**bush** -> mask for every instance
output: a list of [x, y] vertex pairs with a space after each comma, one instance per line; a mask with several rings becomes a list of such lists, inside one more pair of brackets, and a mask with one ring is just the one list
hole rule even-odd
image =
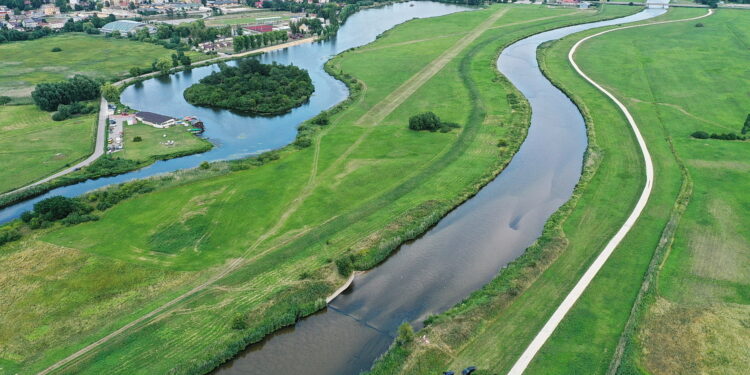
[[412, 326], [408, 322], [404, 322], [399, 326], [396, 340], [396, 344], [400, 346], [406, 345], [414, 340], [415, 335]]
[[133, 138], [133, 142], [140, 142], [142, 141], [142, 137], [140, 136], [136, 136]]
[[701, 139], [707, 139], [709, 138], [709, 134], [707, 132], [703, 131], [697, 131], [695, 132], [694, 132], [690, 135], [694, 138]]
[[6, 229], [8, 230], [4, 230], [0, 231], [0, 245], [2, 245], [9, 242], [15, 241], [21, 238], [21, 233], [14, 229]]
[[352, 258], [350, 255], [346, 254], [336, 259], [335, 263], [339, 274], [343, 276], [348, 277], [354, 268]]
[[298, 137], [293, 144], [297, 147], [301, 149], [306, 148], [312, 145], [312, 140], [308, 137]]
[[322, 113], [320, 114], [314, 118], [313, 118], [311, 122], [316, 125], [328, 125], [329, 123], [329, 118], [327, 114], [326, 113]]
[[63, 50], [59, 47], [55, 47], [51, 49], [51, 52], [60, 52]]
[[206, 170], [210, 168], [210, 164], [206, 161], [204, 161], [200, 164], [199, 168], [203, 170]]
[[504, 139], [502, 138], [498, 140], [497, 147], [503, 148], [508, 146], [508, 142]]
[[0, 96], [0, 105], [4, 105], [10, 103], [12, 100], [12, 98], [7, 96]]
[[437, 115], [432, 112], [426, 112], [416, 115], [412, 116], [409, 120], [409, 128], [412, 130], [419, 131], [424, 130], [435, 131], [439, 129], [441, 125], [441, 120]]
[[702, 23], [697, 23], [696, 22], [695, 27], [700, 28], [704, 27], [704, 24]]

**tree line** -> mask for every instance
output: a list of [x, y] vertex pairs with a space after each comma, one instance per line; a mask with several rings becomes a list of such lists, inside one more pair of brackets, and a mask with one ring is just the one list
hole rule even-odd
[[292, 65], [264, 64], [253, 58], [239, 61], [237, 67], [230, 67], [223, 63], [219, 64], [221, 70], [204, 78], [184, 91], [184, 97], [190, 103], [195, 105], [230, 109], [257, 114], [276, 114], [285, 112], [307, 101], [314, 90], [312, 81], [307, 71]]
[[288, 35], [286, 31], [279, 30], [281, 31], [273, 31], [260, 34], [248, 35], [238, 35], [233, 38], [233, 44], [234, 52], [239, 52], [247, 50], [259, 48], [263, 46], [273, 45], [279, 42], [286, 42], [288, 39]]
[[739, 140], [743, 141], [749, 138], [746, 134], [750, 132], [750, 114], [748, 114], [739, 135], [734, 132], [724, 133], [708, 133], [704, 131], [696, 131], [691, 134], [691, 137], [698, 139], [708, 139], [731, 140]]

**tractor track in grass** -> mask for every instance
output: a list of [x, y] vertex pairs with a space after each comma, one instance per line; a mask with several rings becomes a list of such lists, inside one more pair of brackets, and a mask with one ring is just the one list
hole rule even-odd
[[[300, 195], [291, 202], [274, 226], [264, 233], [243, 253], [243, 257], [237, 258], [228, 263], [223, 269], [209, 279], [136, 319], [46, 368], [37, 374], [42, 375], [49, 374], [70, 364], [109, 341], [142, 323], [157, 317], [169, 309], [188, 298], [206, 289], [252, 260], [277, 248], [282, 244], [270, 248], [256, 255], [249, 259], [245, 257], [280, 230], [289, 218], [312, 193], [318, 185], [318, 166], [321, 135], [315, 142], [315, 151], [310, 177], [302, 189]], [[462, 51], [486, 31], [501, 17], [510, 9], [506, 8], [494, 13], [451, 47], [374, 106], [357, 121], [358, 126], [368, 121], [372, 125], [376, 125], [402, 104], [421, 87], [440, 71]], [[321, 174], [325, 174], [336, 169], [364, 140], [371, 133], [375, 126], [369, 126], [352, 145]]]

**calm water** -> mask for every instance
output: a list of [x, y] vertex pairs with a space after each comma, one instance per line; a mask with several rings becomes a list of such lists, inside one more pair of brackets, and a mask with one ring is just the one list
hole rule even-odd
[[156, 163], [140, 170], [117, 176], [88, 181], [52, 190], [46, 194], [0, 210], [0, 224], [19, 217], [22, 212], [30, 210], [37, 201], [56, 195], [77, 196], [104, 186], [197, 166], [202, 162], [240, 158], [285, 146], [295, 139], [297, 125], [347, 98], [348, 92], [344, 84], [328, 75], [323, 69], [323, 64], [333, 56], [345, 50], [370, 43], [380, 34], [396, 25], [414, 18], [433, 17], [471, 9], [455, 5], [421, 1], [393, 5], [362, 11], [350, 17], [335, 38], [326, 41], [301, 45], [264, 54], [258, 57], [264, 63], [277, 62], [283, 64], [293, 64], [308, 70], [315, 86], [315, 91], [307, 103], [282, 116], [256, 117], [237, 114], [224, 110], [216, 110], [193, 106], [184, 100], [182, 93], [189, 86], [219, 68], [215, 65], [198, 68], [164, 77], [154, 78], [126, 88], [121, 95], [121, 101], [132, 108], [178, 117], [195, 114], [206, 124], [204, 136], [217, 146], [209, 152]]
[[311, 316], [251, 347], [214, 372], [221, 375], [248, 374], [355, 374], [370, 367], [374, 360], [384, 352], [392, 341], [398, 325], [405, 321], [418, 328], [429, 315], [443, 312], [494, 278], [499, 270], [521, 254], [540, 234], [546, 221], [570, 196], [579, 179], [587, 140], [584, 121], [574, 104], [544, 78], [537, 66], [536, 51], [539, 44], [587, 29], [651, 18], [665, 11], [654, 9], [616, 20], [569, 27], [536, 35], [511, 45], [501, 55], [497, 66], [530, 101], [533, 114], [528, 137], [505, 171], [471, 199], [452, 212], [421, 238], [403, 246], [383, 264], [356, 279], [352, 288], [334, 300], [325, 311]]

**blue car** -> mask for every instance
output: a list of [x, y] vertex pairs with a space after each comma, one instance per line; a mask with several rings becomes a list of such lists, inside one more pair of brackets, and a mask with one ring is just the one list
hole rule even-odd
[[476, 367], [475, 366], [471, 366], [466, 368], [462, 371], [462, 375], [469, 375], [476, 371]]

